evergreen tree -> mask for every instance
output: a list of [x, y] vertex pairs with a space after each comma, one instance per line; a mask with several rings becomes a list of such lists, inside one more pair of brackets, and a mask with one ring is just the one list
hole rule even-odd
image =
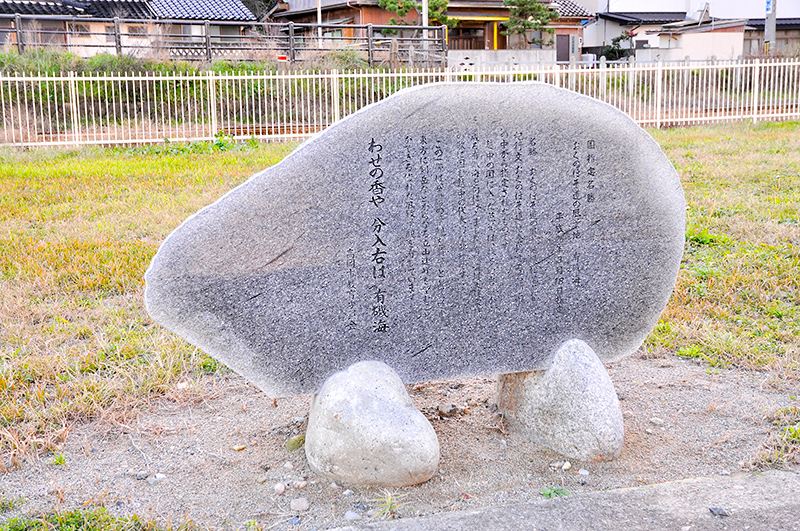
[[558, 19], [558, 13], [537, 0], [504, 0], [504, 5], [510, 8], [510, 17], [506, 26], [505, 35], [521, 35], [529, 45], [535, 43], [541, 44], [541, 39], [528, 38], [528, 32], [534, 32], [545, 31], [549, 33], [553, 33], [552, 29], [545, 27], [552, 21]]

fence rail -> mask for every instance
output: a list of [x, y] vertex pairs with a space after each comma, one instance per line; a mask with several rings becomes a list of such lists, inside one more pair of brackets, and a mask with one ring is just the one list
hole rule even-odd
[[741, 120], [779, 120], [800, 119], [800, 60], [795, 60], [755, 61], [701, 65], [693, 64], [601, 65], [596, 68], [549, 65], [538, 69], [476, 72], [428, 71], [350, 71], [235, 73], [93, 75], [70, 73], [59, 75], [0, 75], [0, 145], [29, 146], [104, 144], [136, 144], [169, 141], [208, 140], [221, 133], [240, 139], [252, 137], [277, 140], [306, 138], [350, 114], [401, 89], [426, 83], [479, 81], [490, 82], [536, 81], [549, 83], [605, 101], [627, 113], [642, 126], [657, 128]]
[[370, 66], [385, 64], [435, 67], [443, 65], [447, 52], [447, 30], [445, 26], [399, 26], [383, 25], [270, 23], [264, 22], [192, 20], [152, 20], [31, 15], [0, 15], [0, 45], [15, 49], [21, 54], [30, 49], [44, 49], [70, 51], [85, 58], [99, 53], [210, 62], [216, 60], [252, 61], [257, 60], [297, 62], [312, 61], [332, 50], [350, 50], [358, 52]]

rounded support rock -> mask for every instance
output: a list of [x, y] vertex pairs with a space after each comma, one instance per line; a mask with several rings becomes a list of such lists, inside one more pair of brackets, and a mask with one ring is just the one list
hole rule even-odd
[[305, 450], [309, 465], [315, 473], [342, 484], [394, 487], [413, 485], [427, 481], [436, 472], [440, 456], [438, 438], [430, 423], [414, 406], [399, 375], [386, 364], [378, 361], [363, 361], [329, 377], [312, 400], [305, 442]]
[[499, 375], [497, 403], [509, 427], [524, 434], [536, 443], [549, 448], [569, 458], [587, 461], [609, 461], [619, 457], [624, 441], [623, 418], [617, 395], [609, 375], [595, 352], [583, 341], [574, 339], [564, 343], [556, 352], [547, 370]]

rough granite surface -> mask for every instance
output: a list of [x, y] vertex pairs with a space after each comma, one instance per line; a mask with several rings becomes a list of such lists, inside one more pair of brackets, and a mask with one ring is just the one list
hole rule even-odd
[[324, 383], [319, 393], [313, 396], [304, 446], [308, 464], [315, 473], [344, 485], [371, 485], [389, 487], [399, 487], [425, 482], [436, 472], [440, 457], [439, 444], [436, 433], [427, 418], [415, 408], [400, 377], [383, 362], [363, 361], [333, 375]]
[[315, 392], [328, 376], [361, 360], [383, 360], [407, 382], [544, 369], [562, 342], [575, 338], [585, 341], [605, 362], [633, 353], [656, 323], [671, 294], [684, 246], [684, 197], [677, 174], [656, 143], [624, 113], [598, 101], [547, 84], [530, 83], [441, 83], [403, 90], [352, 115], [309, 140], [279, 164], [260, 173], [186, 220], [164, 241], [146, 274], [146, 307], [152, 318], [240, 373], [273, 397]]
[[498, 382], [498, 404], [510, 426], [521, 431], [534, 442], [547, 447], [567, 457], [583, 461], [607, 461], [619, 457], [624, 443], [624, 428], [623, 415], [613, 383], [602, 362], [587, 344], [579, 340], [570, 340], [560, 347], [553, 357], [550, 367], [545, 371], [500, 375]]

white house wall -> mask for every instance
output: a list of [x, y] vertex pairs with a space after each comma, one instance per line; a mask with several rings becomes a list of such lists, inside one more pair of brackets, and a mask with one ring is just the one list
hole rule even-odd
[[731, 60], [739, 58], [742, 54], [744, 39], [743, 32], [707, 32], [703, 33], [689, 33], [681, 35], [662, 35], [659, 48], [636, 50], [636, 61], [654, 61], [660, 59], [666, 61], [683, 61], [687, 56], [692, 60], [710, 60], [713, 56], [718, 60]]
[[[621, 35], [623, 31], [634, 31], [634, 43], [638, 41], [645, 41], [652, 47], [657, 47], [659, 44], [658, 35], [648, 35], [647, 31], [660, 29], [661, 25], [641, 26], [634, 29], [634, 27], [624, 27], [613, 21], [598, 19], [597, 21], [584, 26], [583, 33], [583, 47], [596, 47], [610, 45], [613, 39]], [[627, 47], [627, 43], [623, 43], [623, 47]]]

